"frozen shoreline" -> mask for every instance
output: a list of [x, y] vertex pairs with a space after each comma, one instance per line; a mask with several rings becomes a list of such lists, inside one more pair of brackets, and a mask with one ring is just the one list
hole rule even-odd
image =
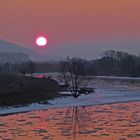
[[[139, 78], [129, 78], [127, 79], [130, 79], [138, 81], [138, 83], [133, 83], [129, 81], [129, 82], [126, 80], [127, 78], [124, 78], [125, 80], [123, 82], [115, 79], [116, 80], [110, 81], [107, 80], [114, 77], [99, 76], [98, 78], [92, 81], [91, 80], [90, 86], [95, 88], [96, 89], [95, 93], [94, 93], [87, 95], [82, 95], [78, 98], [76, 99], [71, 96], [65, 97], [57, 98], [53, 100], [49, 100], [49, 103], [47, 104], [43, 104], [35, 103], [28, 105], [24, 106], [12, 107], [6, 108], [8, 107], [2, 108], [0, 108], [0, 115], [12, 114], [14, 113], [27, 112], [37, 110], [41, 110], [55, 108], [59, 108], [75, 106], [90, 106], [106, 104], [120, 103], [127, 102], [140, 101], [140, 87]], [[118, 79], [124, 79], [119, 77], [118, 77]]]
[[56, 108], [70, 107], [75, 106], [91, 106], [98, 105], [109, 104], [118, 103], [140, 101], [140, 91], [138, 90], [125, 90], [117, 88], [118, 89], [97, 89], [96, 92], [89, 95], [82, 95], [77, 99], [73, 98], [72, 96], [57, 98], [53, 100], [50, 100], [48, 104], [44, 104], [34, 103], [29, 105], [18, 107], [0, 108], [0, 115], [12, 114], [14, 113], [27, 112], [31, 111], [40, 110]]

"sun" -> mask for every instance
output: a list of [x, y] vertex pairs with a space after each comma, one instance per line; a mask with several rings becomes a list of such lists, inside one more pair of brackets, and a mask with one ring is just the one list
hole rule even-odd
[[45, 37], [41, 36], [36, 39], [36, 44], [39, 46], [46, 46], [47, 44], [47, 39]]

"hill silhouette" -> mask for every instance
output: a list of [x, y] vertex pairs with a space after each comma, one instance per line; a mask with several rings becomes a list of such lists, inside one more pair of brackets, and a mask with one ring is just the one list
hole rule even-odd
[[34, 51], [33, 49], [27, 48], [21, 46], [10, 42], [2, 39], [0, 39], [0, 52], [15, 52], [24, 53], [28, 54], [30, 59], [33, 61], [55, 61], [63, 59], [64, 58], [62, 58], [58, 56], [56, 56], [45, 54], [38, 52]]

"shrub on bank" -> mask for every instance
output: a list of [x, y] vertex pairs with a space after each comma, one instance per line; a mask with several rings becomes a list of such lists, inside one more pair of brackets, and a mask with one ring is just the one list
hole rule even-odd
[[[47, 100], [52, 99], [59, 96], [58, 92], [59, 90], [59, 86], [57, 82], [52, 79], [45, 78], [39, 79], [41, 78], [25, 77], [14, 75], [6, 74], [3, 76], [0, 75], [1, 82], [0, 83], [0, 106], [5, 106], [21, 104], [25, 104], [42, 101], [43, 100]], [[4, 79], [4, 83], [2, 83], [3, 80], [1, 79]]]

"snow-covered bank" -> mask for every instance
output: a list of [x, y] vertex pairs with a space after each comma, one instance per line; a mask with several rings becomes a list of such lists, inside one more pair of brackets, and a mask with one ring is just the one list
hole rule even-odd
[[50, 100], [49, 103], [50, 104], [44, 104], [34, 103], [30, 105], [26, 106], [18, 107], [4, 108], [0, 108], [0, 115], [14, 113], [21, 112], [25, 112], [29, 111], [45, 109], [54, 108], [64, 107], [73, 106], [79, 106], [96, 105], [105, 104], [121, 102], [136, 101], [140, 100], [140, 90], [138, 89], [131, 88], [131, 90], [126, 88], [124, 88], [121, 86], [115, 86], [111, 88], [100, 88], [96, 89], [95, 93], [93, 93], [89, 95], [82, 95], [77, 99], [76, 99], [72, 97], [71, 96], [58, 98], [54, 100]]
[[[94, 93], [87, 95], [82, 95], [78, 98], [76, 99], [70, 96], [58, 98], [54, 100], [50, 100], [49, 103], [50, 104], [44, 104], [34, 103], [27, 106], [15, 107], [4, 108], [0, 108], [0, 115], [5, 114], [15, 113], [20, 112], [25, 112], [34, 110], [38, 110], [45, 109], [62, 107], [73, 106], [79, 106], [96, 105], [113, 103], [122, 102], [136, 101], [140, 100], [140, 78], [122, 77], [116, 77], [100, 76], [95, 77], [93, 79], [95, 80], [91, 80], [89, 86], [94, 88], [96, 89], [95, 93]], [[54, 75], [54, 77], [57, 77], [57, 73], [50, 73], [45, 76], [49, 76]], [[40, 74], [37, 74], [33, 76], [40, 75]], [[41, 75], [45, 75], [45, 72], [44, 74]]]

